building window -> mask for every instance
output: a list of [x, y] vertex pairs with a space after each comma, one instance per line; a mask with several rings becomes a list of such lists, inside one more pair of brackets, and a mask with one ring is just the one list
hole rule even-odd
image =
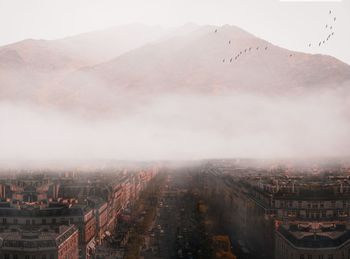
[[9, 254], [4, 254], [4, 259], [9, 259], [10, 258]]
[[305, 259], [303, 254], [301, 254], [300, 257], [300, 259]]
[[307, 255], [307, 259], [312, 259], [312, 255]]
[[3, 224], [6, 224], [7, 223], [7, 219], [5, 218], [2, 219]]
[[328, 259], [333, 259], [333, 255], [331, 253], [329, 256], [328, 254]]
[[46, 255], [42, 255], [42, 259], [46, 259]]
[[42, 219], [42, 224], [46, 224], [46, 219]]

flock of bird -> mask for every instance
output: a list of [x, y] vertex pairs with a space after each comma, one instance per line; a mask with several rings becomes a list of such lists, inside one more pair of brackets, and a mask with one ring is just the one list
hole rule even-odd
[[[240, 57], [246, 54], [250, 53], [254, 51], [266, 51], [268, 50], [268, 46], [259, 46], [255, 47], [248, 47], [243, 50], [241, 50], [238, 52], [233, 56], [227, 59], [226, 58], [222, 59], [222, 63], [232, 63], [233, 61], [237, 61]], [[332, 18], [331, 23], [327, 23], [325, 26], [325, 30], [327, 31], [327, 37], [318, 42], [318, 46], [321, 47], [322, 45], [327, 43], [334, 35], [334, 28], [337, 17], [335, 16], [331, 16], [332, 14], [332, 10], [329, 10], [329, 14]], [[312, 47], [313, 45], [314, 44], [310, 43], [309, 42], [308, 47]], [[218, 29], [215, 29], [214, 33], [218, 33]], [[290, 58], [294, 56], [294, 54], [289, 54]], [[229, 40], [228, 42], [229, 46], [231, 44], [231, 40]]]
[[[231, 64], [234, 60], [237, 60], [242, 56], [245, 54], [251, 53], [253, 51], [257, 51], [261, 50], [266, 51], [268, 50], [268, 46], [262, 47], [258, 46], [254, 48], [252, 47], [245, 48], [245, 49], [238, 52], [235, 56], [228, 59]], [[225, 57], [222, 61], [224, 64], [226, 61]], [[229, 41], [229, 44], [231, 44], [231, 41]]]
[[[332, 10], [329, 10], [329, 16], [331, 17], [330, 22], [325, 25], [326, 34], [327, 34], [326, 38], [322, 39], [317, 43], [320, 48], [322, 45], [327, 43], [334, 35], [334, 28], [337, 18], [336, 16], [332, 16]], [[313, 44], [309, 43], [309, 47], [312, 47]]]
[[[222, 59], [222, 63], [231, 63], [235, 61], [238, 61], [244, 55], [246, 55], [250, 53], [261, 51], [266, 51], [270, 48], [268, 46], [264, 45], [265, 46], [261, 46], [251, 47], [252, 46], [246, 47], [246, 48], [239, 51], [233, 56], [227, 59], [225, 58]], [[228, 42], [229, 46], [232, 43], [230, 39]], [[215, 29], [214, 33], [218, 33], [218, 29]]]

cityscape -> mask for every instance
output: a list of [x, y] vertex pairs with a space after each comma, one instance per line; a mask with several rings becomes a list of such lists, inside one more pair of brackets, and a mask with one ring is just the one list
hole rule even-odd
[[221, 160], [206, 160], [195, 162], [184, 162], [180, 167], [170, 163], [152, 163], [124, 168], [102, 168], [89, 172], [76, 169], [58, 172], [46, 169], [29, 171], [21, 170], [2, 173], [0, 184], [1, 207], [0, 258], [48, 259], [57, 258], [238, 258], [342, 259], [350, 256], [349, 200], [350, 188], [350, 165], [344, 162], [331, 160], [324, 162], [267, 161], [244, 159]]

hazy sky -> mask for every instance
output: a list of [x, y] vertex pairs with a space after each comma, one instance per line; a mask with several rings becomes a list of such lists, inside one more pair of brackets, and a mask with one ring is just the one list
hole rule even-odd
[[[310, 2], [269, 0], [137, 0], [123, 1], [119, 0], [0, 0], [0, 46], [27, 38], [34, 38], [53, 39], [88, 31], [106, 28], [117, 25], [137, 22], [152, 25], [177, 26], [189, 22], [220, 25], [225, 24], [235, 24], [273, 43], [290, 49], [317, 53], [326, 53], [337, 57], [350, 64], [350, 35], [349, 31], [350, 17], [350, 0], [336, 1], [322, 1], [308, 0]], [[338, 17], [334, 27], [335, 35], [329, 43], [323, 47], [308, 48], [307, 45], [311, 42], [316, 44], [327, 36], [325, 25], [332, 20], [334, 13]], [[333, 14], [327, 13], [331, 9]]]

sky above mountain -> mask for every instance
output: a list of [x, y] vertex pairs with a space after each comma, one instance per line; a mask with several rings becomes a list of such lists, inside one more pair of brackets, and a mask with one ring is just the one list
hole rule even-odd
[[[0, 30], [1, 34], [0, 45], [22, 40], [28, 38], [56, 39], [92, 30], [98, 30], [118, 25], [132, 23], [141, 23], [165, 26], [176, 26], [190, 22], [201, 24], [211, 24], [215, 25], [230, 24], [237, 25], [264, 39], [282, 47], [299, 51], [328, 54], [350, 63], [350, 51], [347, 47], [350, 43], [350, 35], [347, 30], [350, 23], [350, 0], [336, 1], [314, 1], [240, 0], [153, 0], [146, 1], [138, 0], [125, 1], [117, 0], [92, 0], [88, 1], [78, 0], [54, 0], [50, 1], [34, 0], [25, 1], [17, 0], [0, 0]], [[309, 42], [317, 43], [324, 35], [324, 27], [329, 21], [328, 10], [338, 18], [334, 29], [336, 34], [332, 41], [321, 47], [308, 47]]]

